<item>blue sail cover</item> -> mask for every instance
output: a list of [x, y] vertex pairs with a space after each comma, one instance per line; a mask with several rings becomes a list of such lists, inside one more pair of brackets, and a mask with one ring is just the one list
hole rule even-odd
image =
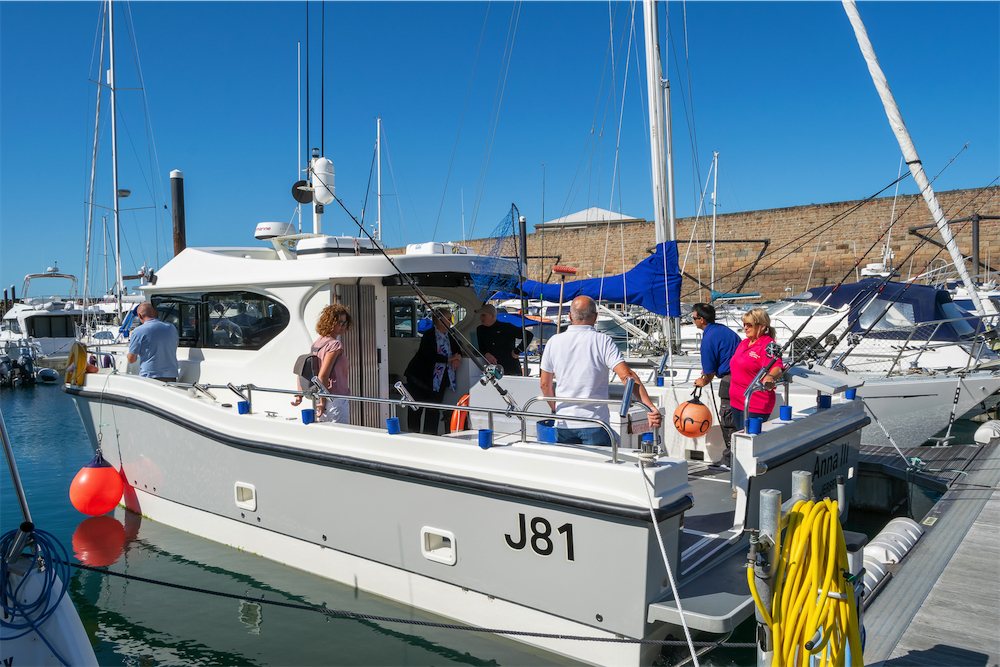
[[[587, 295], [596, 300], [640, 305], [649, 311], [658, 315], [679, 317], [681, 282], [676, 241], [659, 244], [655, 252], [624, 274], [565, 282], [562, 300], [569, 301], [578, 296]], [[527, 298], [559, 301], [560, 284], [525, 281], [523, 289]], [[502, 293], [491, 297], [500, 299], [515, 298], [520, 294]]]
[[[868, 335], [880, 338], [908, 338], [908, 331], [880, 331], [879, 328], [889, 328], [892, 323], [905, 326], [956, 319], [968, 315], [953, 304], [949, 292], [930, 286], [887, 281], [879, 293], [882, 278], [868, 278], [855, 283], [844, 283], [834, 292], [834, 286], [815, 287], [788, 300], [821, 303], [832, 292], [825, 305], [837, 309], [851, 303], [849, 321], [853, 322], [851, 330], [857, 332], [864, 331], [871, 320], [883, 311], [887, 302], [895, 303], [890, 314]], [[968, 320], [960, 320], [938, 325], [928, 325], [925, 338], [937, 341], [961, 341], [976, 333], [977, 321], [973, 318]], [[864, 308], [874, 296], [883, 303], [869, 309]], [[905, 318], [908, 322], [900, 322], [899, 318]]]

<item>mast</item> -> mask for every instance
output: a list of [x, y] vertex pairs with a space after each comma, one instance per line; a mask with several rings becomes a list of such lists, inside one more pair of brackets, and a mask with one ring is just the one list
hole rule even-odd
[[[103, 33], [101, 39], [101, 52], [98, 71], [98, 84], [96, 90], [96, 108], [93, 141], [93, 149], [91, 166], [89, 195], [88, 200], [90, 204], [87, 217], [86, 246], [86, 256], [84, 268], [83, 321], [86, 328], [86, 316], [88, 301], [90, 274], [89, 269], [92, 232], [94, 220], [94, 193], [96, 182], [96, 174], [99, 140], [99, 129], [102, 94], [99, 81], [99, 72], [103, 68], [104, 46]], [[102, 21], [102, 31], [104, 26]]]
[[108, 76], [108, 84], [110, 91], [110, 98], [112, 137], [113, 212], [114, 218], [115, 253], [116, 287], [116, 295], [117, 315], [120, 321], [122, 313], [122, 299], [123, 283], [120, 246], [120, 225], [117, 150], [117, 135], [116, 122], [117, 118], [114, 39], [113, 22], [113, 0], [108, 0], [109, 65]]
[[662, 83], [662, 73], [659, 46], [657, 4], [655, 0], [644, 0], [643, 5], [647, 85], [647, 91], [650, 131], [651, 165], [656, 245], [675, 238], [675, 231], [671, 228], [668, 211], [667, 161], [665, 151], [665, 132], [664, 99], [661, 95]]
[[714, 301], [716, 265], [716, 231], [717, 209], [718, 162], [719, 152], [715, 151], [713, 155], [714, 184], [712, 198], [713, 209], [712, 228], [711, 259], [711, 288], [710, 301]]
[[[669, 118], [669, 83], [662, 75], [659, 40], [657, 0], [643, 0], [643, 7], [647, 85], [647, 94], [649, 109], [651, 162], [654, 215], [655, 242], [657, 246], [668, 241], [676, 241], [676, 225], [674, 214], [672, 151]], [[673, 351], [675, 341], [680, 341], [680, 319], [667, 316], [662, 320], [664, 327], [669, 351]]]
[[377, 116], [377, 126], [376, 149], [378, 158], [377, 179], [377, 227], [376, 238], [381, 242], [381, 211], [382, 213], [381, 202], [382, 197], [381, 190], [381, 152], [380, 148], [381, 126], [381, 118]]
[[854, 0], [841, 0], [851, 23], [874, 84], [885, 108], [886, 114], [915, 182], [919, 188], [943, 239], [953, 262], [972, 301], [977, 315], [985, 315], [981, 301], [966, 267], [964, 258], [958, 248], [950, 228], [923, 168], [914, 144], [909, 134], [888, 83], [879, 63]]

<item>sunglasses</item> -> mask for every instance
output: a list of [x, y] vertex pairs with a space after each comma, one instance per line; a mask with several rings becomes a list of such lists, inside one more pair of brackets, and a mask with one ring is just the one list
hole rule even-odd
[[342, 327], [344, 327], [348, 326], [348, 322], [346, 319], [342, 319], [338, 321], [338, 325]]

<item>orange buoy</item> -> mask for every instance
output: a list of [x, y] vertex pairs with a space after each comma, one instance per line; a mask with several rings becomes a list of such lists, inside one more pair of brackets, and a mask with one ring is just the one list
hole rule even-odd
[[680, 404], [674, 412], [674, 425], [678, 432], [687, 437], [694, 438], [701, 436], [708, 432], [712, 425], [712, 417], [710, 409], [700, 401], [701, 388], [697, 387], [693, 393], [690, 401]]
[[124, 483], [118, 470], [105, 460], [99, 451], [96, 456], [78, 472], [71, 484], [69, 492], [71, 502], [78, 511], [93, 516], [105, 514], [115, 508], [121, 499], [124, 488]]
[[89, 517], [79, 524], [72, 537], [74, 555], [84, 564], [96, 567], [103, 567], [111, 565], [117, 561], [123, 553], [126, 540], [126, 532], [121, 522], [113, 516], [107, 515]]
[[[455, 432], [465, 430], [465, 426], [467, 415], [467, 411], [454, 410], [452, 414], [450, 426], [450, 431]], [[457, 402], [457, 406], [469, 406], [469, 395], [467, 394]]]

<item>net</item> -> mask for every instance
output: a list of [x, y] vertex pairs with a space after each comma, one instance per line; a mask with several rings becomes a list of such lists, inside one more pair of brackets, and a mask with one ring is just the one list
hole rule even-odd
[[[486, 301], [496, 292], [512, 292], [519, 282], [516, 262], [518, 250], [515, 222], [520, 214], [513, 204], [508, 213], [487, 238], [483, 239], [480, 251], [481, 260], [476, 263], [476, 268], [471, 273], [473, 288], [481, 300]], [[515, 261], [512, 265], [511, 258]]]

